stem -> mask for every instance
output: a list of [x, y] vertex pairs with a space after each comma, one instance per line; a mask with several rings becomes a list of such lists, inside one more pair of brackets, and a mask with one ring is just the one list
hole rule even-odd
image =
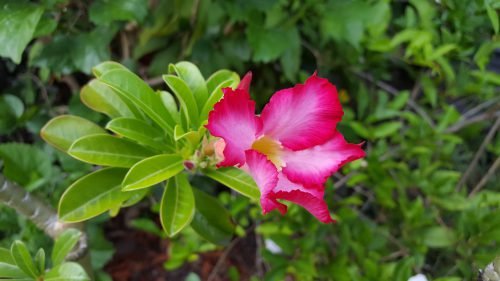
[[8, 180], [0, 173], [0, 203], [4, 203], [15, 210], [20, 214], [32, 221], [38, 228], [42, 230], [50, 237], [55, 240], [63, 231], [69, 228], [78, 228], [82, 233], [78, 244], [68, 255], [65, 259], [75, 261], [81, 264], [88, 274], [92, 277], [93, 273], [91, 268], [90, 259], [88, 252], [88, 244], [87, 237], [83, 230], [83, 224], [67, 224], [59, 221], [57, 213], [50, 205], [18, 185]]

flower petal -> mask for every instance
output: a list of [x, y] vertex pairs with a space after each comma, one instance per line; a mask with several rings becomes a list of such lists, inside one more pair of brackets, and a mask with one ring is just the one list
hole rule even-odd
[[278, 181], [277, 188], [275, 188], [273, 194], [271, 195], [273, 199], [280, 199], [292, 202], [301, 206], [313, 215], [320, 221], [324, 223], [329, 223], [334, 222], [331, 217], [326, 203], [323, 199], [324, 195], [324, 186], [313, 189], [309, 189], [290, 181], [284, 174], [280, 173], [278, 176]]
[[343, 115], [343, 111], [339, 100], [335, 86], [329, 83], [327, 79], [321, 78], [314, 74], [303, 84], [299, 84], [294, 87], [278, 91], [272, 97], [270, 101], [263, 110], [261, 116], [263, 123], [263, 133], [268, 136], [278, 140], [286, 147], [293, 150], [300, 150], [320, 144], [325, 143], [335, 132], [336, 125], [341, 119]]
[[340, 132], [336, 131], [331, 140], [321, 145], [318, 145], [304, 150], [296, 151], [285, 151], [282, 157], [285, 164], [282, 171], [291, 181], [302, 184], [308, 187], [320, 185], [324, 184], [328, 177], [345, 164], [365, 156], [365, 152], [361, 149], [360, 145], [348, 143], [346, 141]]
[[245, 152], [246, 156], [246, 164], [244, 167], [250, 174], [259, 187], [261, 194], [261, 203], [264, 214], [269, 212], [277, 208], [282, 214], [286, 214], [286, 206], [278, 202], [274, 199], [270, 197], [278, 182], [278, 172], [275, 166], [268, 160], [266, 156], [254, 150], [248, 150]]
[[250, 92], [250, 86], [252, 78], [252, 72], [250, 71], [248, 72], [247, 72], [240, 82], [237, 88], [238, 89], [245, 90], [246, 92]]
[[230, 88], [223, 88], [224, 96], [214, 107], [214, 109], [210, 112], [207, 125], [206, 126], [212, 135], [223, 138], [225, 142], [224, 155], [224, 160], [217, 165], [220, 166], [232, 166], [236, 165], [240, 166], [245, 163], [245, 150], [249, 149], [256, 138], [256, 134], [261, 130], [262, 125], [261, 121], [255, 114], [255, 102], [251, 100], [248, 92], [240, 89], [233, 90]]

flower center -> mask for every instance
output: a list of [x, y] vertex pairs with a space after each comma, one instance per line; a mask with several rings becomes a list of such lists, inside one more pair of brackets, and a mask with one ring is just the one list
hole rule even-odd
[[281, 167], [285, 166], [281, 158], [281, 155], [283, 151], [281, 144], [277, 141], [273, 139], [266, 136], [263, 136], [258, 139], [254, 141], [251, 148], [263, 154], [281, 171]]

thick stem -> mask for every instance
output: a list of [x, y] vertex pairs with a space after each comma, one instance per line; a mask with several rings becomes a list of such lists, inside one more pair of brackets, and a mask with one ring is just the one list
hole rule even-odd
[[66, 258], [68, 260], [73, 260], [79, 262], [92, 277], [92, 273], [88, 251], [87, 235], [84, 233], [83, 224], [68, 224], [60, 222], [56, 210], [39, 198], [35, 196], [18, 185], [8, 180], [0, 173], [0, 203], [4, 203], [15, 210], [20, 214], [32, 221], [37, 227], [45, 232], [49, 236], [54, 239], [66, 229], [71, 228], [76, 228], [82, 231], [82, 235], [77, 246], [70, 252]]

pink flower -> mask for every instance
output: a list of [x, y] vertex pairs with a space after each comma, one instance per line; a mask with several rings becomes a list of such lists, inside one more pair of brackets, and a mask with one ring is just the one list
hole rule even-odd
[[249, 88], [252, 75], [248, 73], [242, 80], [238, 88], [234, 90], [227, 88], [223, 89], [224, 97], [214, 106], [214, 110], [210, 112], [207, 127], [212, 135], [222, 138], [225, 144], [219, 146], [223, 151], [223, 159], [217, 166], [236, 166], [245, 170], [253, 177], [261, 192], [261, 203], [264, 214], [276, 209], [285, 215], [287, 207], [277, 200], [286, 200], [302, 206], [323, 223], [333, 222], [326, 203], [323, 199], [326, 179], [346, 163], [366, 156], [360, 145], [347, 143], [342, 135], [336, 130], [336, 126], [343, 116], [343, 111], [334, 85], [314, 74], [303, 84], [276, 92], [263, 110], [260, 116], [255, 116], [255, 102], [250, 99]]

